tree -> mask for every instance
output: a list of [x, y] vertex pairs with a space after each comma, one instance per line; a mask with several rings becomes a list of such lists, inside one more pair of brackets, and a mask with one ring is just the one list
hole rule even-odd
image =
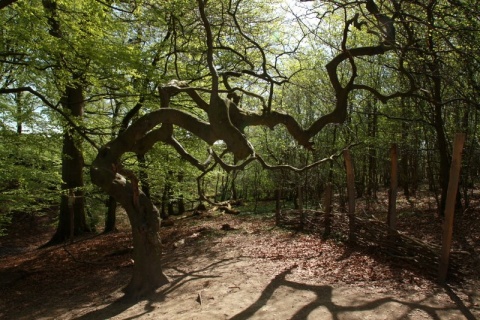
[[[10, 22], [3, 35], [3, 40], [5, 59], [1, 61], [5, 71], [2, 75], [5, 80], [0, 89], [0, 93], [9, 95], [27, 92], [33, 95], [43, 104], [54, 112], [44, 113], [50, 120], [62, 125], [64, 134], [62, 154], [62, 190], [57, 231], [50, 240], [51, 244], [63, 241], [71, 236], [71, 231], [76, 235], [90, 230], [85, 214], [84, 154], [85, 150], [84, 141], [90, 142], [88, 147], [96, 148], [96, 140], [104, 134], [94, 126], [100, 122], [85, 118], [85, 109], [91, 114], [101, 110], [95, 110], [99, 104], [91, 102], [106, 94], [100, 90], [108, 85], [114, 87], [121, 83], [119, 79], [125, 78], [125, 73], [132, 73], [132, 59], [127, 53], [129, 49], [121, 46], [126, 41], [115, 33], [121, 34], [127, 23], [118, 19], [113, 22], [113, 16], [103, 4], [93, 1], [79, 1], [70, 5], [52, 0], [45, 0], [31, 5], [20, 3], [7, 8], [5, 18]], [[123, 69], [109, 69], [111, 62], [110, 54], [114, 54], [121, 59]], [[99, 25], [110, 28], [113, 34], [107, 34], [106, 29], [100, 29]], [[29, 37], [26, 33], [36, 29], [35, 37]], [[103, 46], [99, 45], [103, 41], [107, 41]], [[10, 24], [17, 26], [11, 29]]]
[[438, 215], [443, 215], [449, 179], [449, 174], [451, 146], [450, 138], [458, 131], [468, 130], [466, 125], [462, 129], [461, 121], [452, 121], [451, 116], [470, 109], [473, 101], [466, 96], [470, 90], [465, 90], [464, 84], [460, 85], [458, 81], [464, 83], [468, 81], [463, 72], [464, 68], [457, 63], [467, 60], [475, 67], [476, 64], [473, 51], [476, 41], [471, 41], [472, 45], [462, 45], [466, 38], [478, 32], [478, 24], [470, 19], [472, 12], [476, 12], [476, 7], [464, 3], [436, 0], [421, 3], [413, 1], [398, 2], [394, 8], [398, 18], [403, 51], [402, 58], [405, 61], [402, 72], [408, 75], [416, 90], [407, 100], [417, 107], [417, 119], [425, 128], [425, 145], [434, 144], [435, 154], [428, 157], [440, 161], [429, 161], [429, 170], [431, 174], [430, 185], [435, 189], [438, 181], [440, 197], [438, 201]]
[[[146, 154], [155, 143], [162, 142], [171, 146], [187, 161], [201, 171], [206, 171], [213, 165], [219, 165], [226, 170], [241, 169], [253, 161], [258, 161], [266, 168], [272, 168], [255, 150], [248, 138], [247, 128], [262, 126], [274, 129], [277, 125], [283, 125], [298, 144], [309, 150], [313, 148], [312, 138], [330, 123], [342, 123], [346, 118], [349, 94], [354, 90], [368, 90], [382, 96], [374, 89], [354, 83], [357, 76], [356, 58], [381, 55], [393, 48], [382, 43], [370, 46], [347, 48], [347, 41], [350, 28], [358, 23], [358, 16], [346, 20], [340, 52], [327, 64], [327, 72], [336, 97], [335, 105], [332, 111], [319, 117], [308, 128], [303, 129], [291, 115], [274, 110], [272, 102], [275, 87], [284, 84], [288, 79], [279, 66], [273, 63], [285, 54], [285, 50], [259, 42], [260, 36], [255, 29], [263, 22], [258, 15], [251, 16], [245, 15], [243, 10], [255, 14], [254, 4], [247, 4], [252, 11], [248, 11], [244, 2], [229, 2], [224, 6], [197, 0], [197, 10], [199, 16], [203, 43], [195, 43], [205, 55], [201, 54], [196, 56], [198, 63], [206, 63], [208, 74], [204, 73], [200, 80], [174, 81], [159, 87], [160, 108], [146, 114], [135, 121], [117, 137], [102, 147], [91, 166], [91, 180], [118, 201], [126, 210], [131, 224], [134, 244], [134, 267], [132, 280], [125, 290], [128, 296], [143, 295], [166, 283], [167, 279], [161, 271], [161, 256], [159, 230], [159, 212], [139, 187], [139, 181], [134, 172], [121, 165], [122, 156], [128, 152], [136, 154]], [[223, 142], [224, 150], [220, 155], [210, 148], [208, 161], [202, 162], [187, 152], [174, 135], [179, 127], [204, 141], [206, 146], [213, 146], [219, 141]], [[346, 82], [338, 78], [338, 67], [346, 62], [351, 68]], [[189, 97], [189, 111], [176, 108], [174, 104], [180, 98]], [[256, 88], [267, 87], [267, 99], [262, 98]], [[227, 163], [222, 158], [225, 153], [233, 154], [233, 163]], [[234, 33], [238, 39], [230, 45], [229, 41]], [[257, 109], [259, 103], [261, 107], [259, 111], [250, 111], [246, 108]], [[246, 98], [242, 101], [239, 92]], [[253, 83], [250, 88], [244, 84]], [[289, 166], [275, 166], [279, 169]], [[247, 20], [254, 17], [254, 22]]]

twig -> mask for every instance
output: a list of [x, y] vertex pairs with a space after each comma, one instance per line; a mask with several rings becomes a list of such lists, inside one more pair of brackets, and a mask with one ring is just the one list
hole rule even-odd
[[202, 297], [201, 292], [199, 292], [196, 300], [201, 306], [203, 304], [203, 300]]

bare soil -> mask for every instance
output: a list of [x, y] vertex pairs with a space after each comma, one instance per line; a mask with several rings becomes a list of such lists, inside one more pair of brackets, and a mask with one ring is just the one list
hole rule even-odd
[[[215, 212], [199, 216], [187, 215], [176, 219], [173, 226], [162, 228], [165, 255], [164, 269], [171, 282], [140, 302], [122, 300], [122, 289], [128, 282], [132, 269], [130, 232], [127, 225], [119, 225], [119, 232], [77, 238], [74, 243], [39, 249], [51, 236], [52, 228], [48, 217], [25, 217], [16, 223], [9, 235], [0, 239], [0, 319], [271, 319], [480, 319], [480, 286], [477, 256], [466, 262], [470, 269], [463, 279], [440, 286], [412, 262], [407, 262], [382, 255], [372, 248], [348, 247], [337, 238], [323, 240], [317, 235], [274, 227], [274, 218], [243, 213], [235, 216]], [[422, 225], [432, 228], [430, 212], [407, 217], [399, 222], [430, 241], [437, 239], [438, 228], [420, 230]], [[478, 213], [471, 214], [472, 223], [466, 223], [470, 245], [480, 248]]]

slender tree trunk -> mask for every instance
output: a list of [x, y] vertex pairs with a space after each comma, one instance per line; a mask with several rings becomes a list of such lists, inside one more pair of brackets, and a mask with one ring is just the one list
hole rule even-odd
[[[185, 206], [183, 194], [179, 194], [177, 199], [178, 213], [179, 214], [183, 214], [185, 211]], [[184, 174], [185, 173], [182, 172], [178, 173], [177, 180], [180, 185], [183, 183], [184, 175]]]
[[105, 220], [105, 224], [104, 233], [112, 232], [117, 230], [116, 227], [116, 216], [117, 202], [115, 198], [111, 196], [108, 197], [107, 206], [107, 211]]
[[437, 144], [439, 160], [440, 162], [439, 166], [439, 170], [440, 196], [440, 204], [438, 210], [439, 215], [442, 216], [444, 215], [448, 187], [449, 179], [449, 170], [450, 164], [448, 146], [448, 142], [446, 138], [443, 126], [443, 119], [441, 113], [441, 106], [435, 106], [435, 128], [437, 139]]
[[225, 179], [222, 175], [221, 196], [220, 201], [225, 201], [227, 198], [227, 190], [228, 192], [230, 182], [229, 181], [229, 173], [227, 173]]
[[[378, 186], [377, 185], [377, 156], [374, 142], [369, 146], [368, 153], [368, 172], [367, 191], [367, 195], [376, 199], [376, 194]], [[371, 139], [375, 139], [377, 134], [377, 130], [378, 118], [376, 105], [374, 105], [372, 110], [373, 114], [368, 118], [372, 117], [368, 121], [368, 134]]]
[[167, 181], [164, 186], [164, 189], [162, 194], [162, 198], [160, 215], [162, 219], [167, 219], [169, 216], [166, 209], [167, 204], [168, 200], [168, 195], [169, 189], [168, 191], [169, 185], [168, 187]]
[[254, 213], [258, 212], [257, 211], [258, 199], [259, 197], [258, 192], [259, 194], [258, 189], [259, 182], [257, 181], [258, 179], [258, 173], [256, 167], [254, 170], [254, 186], [253, 190], [254, 202]]
[[23, 120], [22, 113], [23, 115], [22, 105], [23, 107], [22, 98], [22, 92], [20, 92], [15, 94], [15, 102], [17, 106], [17, 131], [16, 131], [18, 135], [22, 134], [23, 132]]
[[173, 173], [172, 171], [168, 171], [167, 178], [166, 176], [162, 198], [162, 205], [161, 212], [160, 214], [162, 219], [166, 219], [174, 213], [172, 201], [172, 197], [173, 195], [171, 179], [172, 179]]
[[427, 42], [428, 48], [430, 52], [432, 61], [426, 64], [430, 71], [430, 76], [432, 80], [432, 102], [434, 110], [434, 127], [436, 135], [438, 155], [440, 163], [439, 166], [439, 179], [441, 196], [438, 210], [439, 216], [444, 216], [448, 186], [449, 182], [450, 160], [448, 147], [449, 143], [446, 136], [444, 128], [443, 111], [442, 86], [441, 67], [442, 62], [440, 61], [434, 41], [433, 32], [431, 32], [435, 24], [435, 20], [434, 9], [437, 4], [437, 1], [432, 1], [428, 4], [427, 11], [427, 20], [429, 31]]
[[[117, 230], [116, 227], [116, 218], [117, 202], [115, 198], [109, 195], [106, 205], [107, 207], [107, 211], [105, 216], [105, 220], [104, 233], [112, 232]], [[112, 112], [111, 136], [112, 140], [116, 138], [117, 134], [116, 135], [117, 129], [117, 125], [120, 109], [122, 103], [114, 99], [110, 99], [115, 103]], [[123, 131], [120, 128], [119, 132]]]
[[400, 165], [400, 173], [399, 178], [400, 184], [403, 189], [404, 195], [408, 201], [410, 198], [410, 183], [409, 172], [410, 170], [408, 161], [410, 154], [408, 143], [407, 144], [408, 138], [408, 132], [406, 122], [402, 122], [402, 137]]
[[231, 199], [233, 200], [237, 200], [238, 198], [236, 187], [236, 179], [238, 175], [238, 171], [233, 171], [232, 174], [231, 191]]
[[217, 201], [218, 189], [219, 187], [220, 175], [221, 174], [217, 173], [216, 185], [215, 186], [214, 200], [215, 204]]

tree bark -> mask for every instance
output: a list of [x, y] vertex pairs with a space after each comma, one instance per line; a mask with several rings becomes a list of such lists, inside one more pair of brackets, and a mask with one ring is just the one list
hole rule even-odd
[[163, 285], [168, 283], [168, 278], [163, 274], [161, 266], [161, 243], [159, 231], [160, 227], [160, 218], [158, 209], [154, 206], [150, 199], [139, 189], [138, 180], [131, 172], [124, 170], [118, 165], [116, 165], [116, 157], [111, 155], [107, 146], [102, 150], [92, 164], [91, 169], [91, 174], [92, 182], [100, 187], [119, 202], [126, 211], [130, 222], [133, 240], [133, 258], [134, 262], [133, 273], [131, 280], [124, 290], [126, 297], [134, 299], [150, 294]]
[[[135, 299], [152, 293], [158, 288], [170, 282], [161, 269], [161, 251], [162, 249], [159, 231], [160, 227], [160, 219], [158, 210], [144, 193], [140, 191], [137, 207], [133, 202], [126, 206], [126, 210], [131, 224], [134, 251], [133, 256], [134, 263], [133, 274], [130, 282], [124, 290], [126, 296]], [[134, 198], [133, 193], [130, 198]]]
[[[72, 199], [69, 199], [70, 192], [73, 191], [73, 234], [78, 235], [90, 231], [86, 221], [85, 208], [83, 170], [84, 164], [83, 153], [81, 149], [81, 140], [78, 136], [73, 128], [67, 127], [64, 132], [62, 155], [62, 193], [60, 206], [59, 221], [56, 232], [48, 243], [49, 245], [59, 243], [64, 241], [70, 237], [71, 225], [71, 215], [72, 203], [68, 204]], [[84, 107], [83, 88], [81, 84], [66, 87], [66, 93], [62, 101], [63, 108], [73, 117], [82, 118]]]
[[[62, 193], [60, 206], [59, 221], [57, 229], [51, 240], [46, 244], [49, 245], [65, 241], [72, 235], [79, 235], [90, 230], [86, 222], [85, 209], [83, 171], [84, 163], [82, 147], [82, 140], [76, 130], [71, 126], [64, 127], [64, 134], [62, 152]], [[73, 119], [82, 120], [85, 105], [84, 96], [84, 88], [82, 84], [82, 75], [71, 72], [72, 76], [71, 83], [66, 85], [65, 91], [60, 102], [65, 113]], [[42, 4], [46, 14], [48, 23], [50, 27], [49, 33], [52, 37], [60, 39], [64, 38], [57, 10], [57, 3], [53, 0], [43, 0]], [[59, 65], [64, 66], [64, 57], [61, 55], [57, 57]]]
[[[444, 127], [442, 90], [443, 84], [441, 74], [441, 66], [442, 62], [437, 53], [432, 32], [429, 32], [427, 40], [427, 45], [431, 55], [432, 61], [426, 64], [430, 71], [430, 76], [432, 80], [432, 101], [434, 113], [434, 119], [433, 124], [436, 135], [439, 160], [440, 160], [439, 175], [440, 191], [441, 193], [439, 206], [438, 210], [439, 216], [444, 216], [449, 180], [450, 161], [448, 148], [449, 146]], [[433, 1], [427, 6], [427, 19], [429, 29], [433, 29], [435, 24], [434, 8], [437, 2]]]

